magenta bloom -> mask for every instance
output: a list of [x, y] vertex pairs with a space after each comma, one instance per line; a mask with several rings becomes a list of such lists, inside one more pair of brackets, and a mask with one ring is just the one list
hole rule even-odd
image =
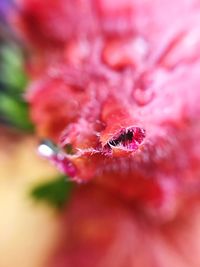
[[[200, 166], [200, 107], [199, 103], [200, 93], [200, 51], [200, 0], [177, 0], [173, 1], [163, 0], [100, 0], [96, 1], [68, 0], [47, 1], [31, 0], [20, 0], [20, 13], [15, 15], [15, 21], [32, 52], [27, 65], [32, 80], [28, 89], [26, 97], [30, 104], [30, 112], [39, 136], [54, 141], [59, 148], [48, 155], [49, 159], [55, 163], [59, 169], [75, 180], [81, 182], [89, 182], [86, 188], [91, 186], [91, 191], [105, 190], [106, 194], [114, 196], [126, 205], [135, 209], [154, 221], [162, 221], [174, 220], [181, 210], [190, 204], [195, 206], [200, 190], [199, 182]], [[149, 265], [141, 261], [135, 262], [127, 252], [127, 257], [120, 259], [121, 263], [113, 266], [167, 266], [158, 258], [153, 265]], [[78, 255], [77, 264], [75, 258], [67, 266], [112, 266], [106, 263], [101, 265], [84, 261], [80, 264], [79, 260], [84, 252], [81, 241], [76, 248]], [[119, 223], [135, 229], [134, 225], [129, 226], [130, 213], [126, 222], [120, 211], [107, 220], [113, 222], [119, 216]], [[122, 236], [117, 237], [117, 246], [124, 242], [123, 235], [130, 241], [129, 249], [133, 244], [127, 233], [122, 231]], [[80, 214], [82, 209], [82, 203], [79, 199], [80, 203], [74, 208], [70, 217], [80, 220], [75, 211], [80, 207]], [[106, 233], [101, 245], [110, 241]], [[104, 202], [109, 207], [113, 200], [109, 199]], [[173, 262], [170, 266], [184, 266]], [[76, 231], [72, 239], [76, 240], [78, 235]], [[83, 209], [90, 218], [90, 211]], [[121, 228], [120, 224], [116, 229], [116, 234]]]

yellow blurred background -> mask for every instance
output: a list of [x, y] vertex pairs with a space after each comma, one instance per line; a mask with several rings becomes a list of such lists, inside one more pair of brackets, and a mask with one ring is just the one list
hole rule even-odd
[[57, 244], [60, 233], [60, 221], [59, 214], [56, 210], [45, 204], [34, 201], [30, 196], [30, 191], [33, 186], [45, 181], [53, 179], [57, 174], [55, 169], [37, 155], [37, 141], [30, 135], [25, 135], [7, 128], [1, 126], [0, 131], [0, 215], [0, 267], [45, 267], [49, 257]]

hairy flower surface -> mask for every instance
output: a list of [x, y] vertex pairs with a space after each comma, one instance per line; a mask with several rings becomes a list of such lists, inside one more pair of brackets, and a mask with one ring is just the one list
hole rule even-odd
[[199, 86], [200, 82], [199, 70], [200, 66], [199, 56], [200, 34], [200, 4], [198, 0], [155, 1], [145, 0], [108, 1], [104, 0], [93, 1], [73, 0], [44, 1], [34, 0], [18, 0], [19, 12], [13, 16], [13, 21], [21, 32], [32, 52], [27, 65], [32, 79], [26, 97], [30, 104], [31, 117], [36, 126], [38, 134], [41, 138], [52, 140], [59, 148], [47, 155], [61, 170], [75, 180], [85, 182], [93, 179], [95, 183], [129, 202], [138, 203], [139, 207], [154, 215], [160, 214], [164, 219], [173, 217], [177, 208], [182, 206], [191, 196], [197, 196], [199, 192], [200, 154]]

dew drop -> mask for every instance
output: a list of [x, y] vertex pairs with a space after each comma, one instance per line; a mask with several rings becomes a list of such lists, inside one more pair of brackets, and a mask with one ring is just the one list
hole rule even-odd
[[38, 151], [40, 155], [48, 159], [56, 166], [58, 170], [71, 178], [74, 178], [76, 175], [76, 169], [75, 167], [70, 161], [63, 153], [63, 152], [58, 149], [52, 142], [48, 140], [45, 140], [41, 142], [41, 143], [38, 147]]
[[134, 91], [133, 96], [134, 94], [134, 99], [139, 106], [143, 106], [149, 104], [152, 100], [154, 96], [154, 92], [150, 89], [144, 90], [140, 88], [136, 88]]
[[58, 153], [58, 149], [51, 141], [47, 140], [43, 140], [39, 145], [38, 147], [38, 151], [40, 155], [47, 158], [51, 158], [52, 157]]
[[151, 102], [154, 96], [153, 85], [152, 73], [150, 72], [142, 72], [135, 81], [135, 83], [133, 93], [133, 97], [137, 104], [141, 106], [147, 105], [150, 101]]

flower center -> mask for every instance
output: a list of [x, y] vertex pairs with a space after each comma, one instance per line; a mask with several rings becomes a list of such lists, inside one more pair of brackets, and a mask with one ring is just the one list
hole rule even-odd
[[145, 130], [140, 128], [141, 127], [129, 127], [131, 128], [127, 128], [123, 129], [107, 143], [107, 145], [109, 148], [116, 147], [123, 149], [130, 150], [135, 150], [139, 147], [138, 146], [143, 140], [145, 136]]

